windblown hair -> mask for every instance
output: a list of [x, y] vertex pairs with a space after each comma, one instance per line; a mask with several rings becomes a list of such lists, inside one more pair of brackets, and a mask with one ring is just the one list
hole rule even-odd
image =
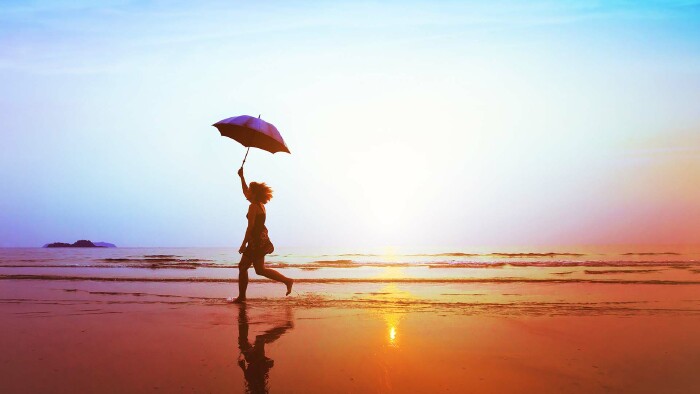
[[272, 198], [273, 193], [272, 189], [263, 182], [262, 183], [254, 182], [250, 182], [249, 187], [249, 199], [253, 202], [259, 202], [265, 204]]

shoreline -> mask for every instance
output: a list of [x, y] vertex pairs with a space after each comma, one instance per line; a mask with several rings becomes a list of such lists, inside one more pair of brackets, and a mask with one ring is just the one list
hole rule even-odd
[[[517, 278], [297, 278], [294, 283], [428, 283], [519, 283], [586, 284], [626, 284], [637, 285], [641, 284], [658, 285], [700, 285], [700, 281], [683, 281], [661, 280], [652, 279], [648, 280], [588, 279], [539, 279]], [[115, 282], [168, 282], [223, 283], [238, 283], [238, 279], [230, 278], [205, 278], [199, 277], [177, 278], [160, 277], [152, 278], [81, 276], [35, 275], [26, 275], [20, 274], [14, 275], [0, 274], [0, 280], [49, 280]], [[275, 283], [269, 279], [264, 279], [250, 278], [249, 283]]]

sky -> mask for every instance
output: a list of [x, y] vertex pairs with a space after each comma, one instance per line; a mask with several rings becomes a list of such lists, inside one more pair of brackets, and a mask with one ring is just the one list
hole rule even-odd
[[248, 181], [267, 181], [276, 194], [267, 207], [270, 236], [279, 249], [394, 250], [473, 250], [479, 248], [531, 250], [616, 245], [652, 249], [699, 249], [700, 241], [700, 1], [532, 1], [292, 1], [150, 2], [128, 1], [2, 1], [0, 15], [0, 247], [37, 246], [50, 242], [88, 239], [126, 246], [238, 246], [244, 234], [246, 206], [236, 173], [246, 150], [234, 141], [220, 136], [212, 123], [241, 114], [258, 115], [278, 127], [293, 154], [251, 151], [245, 168]]

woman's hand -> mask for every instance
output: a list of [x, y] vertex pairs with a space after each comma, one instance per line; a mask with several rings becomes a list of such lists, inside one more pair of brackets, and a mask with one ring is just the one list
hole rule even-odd
[[238, 176], [242, 178], [244, 177], [243, 168], [242, 166], [238, 171], [237, 174], [240, 175]]
[[246, 248], [246, 244], [244, 243], [240, 246], [239, 250], [239, 254], [243, 254], [243, 252], [244, 252]]

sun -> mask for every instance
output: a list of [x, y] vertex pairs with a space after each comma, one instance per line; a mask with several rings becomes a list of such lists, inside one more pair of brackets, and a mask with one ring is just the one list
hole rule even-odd
[[368, 231], [378, 236], [396, 235], [405, 225], [410, 225], [415, 217], [415, 208], [423, 206], [426, 201], [424, 190], [428, 181], [426, 164], [416, 160], [415, 147], [399, 144], [385, 145], [370, 146], [357, 154], [352, 167], [354, 173], [361, 174], [361, 178], [356, 179], [357, 188], [352, 191], [355, 195], [351, 197], [358, 202], [357, 206], [366, 211], [362, 214], [370, 219], [367, 224]]

